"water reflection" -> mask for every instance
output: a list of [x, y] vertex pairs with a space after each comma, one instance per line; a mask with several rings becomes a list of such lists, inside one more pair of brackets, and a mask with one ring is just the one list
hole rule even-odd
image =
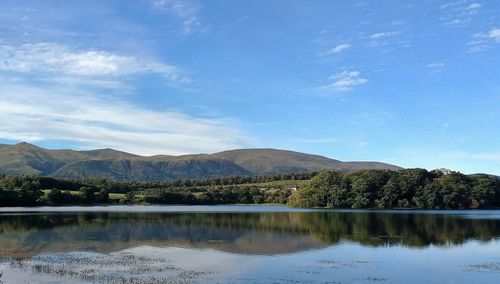
[[223, 251], [248, 254], [278, 254], [295, 252], [330, 246], [346, 240], [366, 246], [386, 246], [425, 247], [430, 245], [451, 246], [463, 243], [470, 240], [489, 241], [500, 236], [500, 219], [490, 218], [469, 218], [460, 215], [374, 212], [342, 212], [318, 211], [316, 212], [270, 212], [238, 213], [128, 213], [112, 212], [0, 214], [0, 258], [12, 257], [21, 258], [49, 252], [87, 251], [110, 252], [142, 245], [191, 247], [196, 248], [209, 248]]

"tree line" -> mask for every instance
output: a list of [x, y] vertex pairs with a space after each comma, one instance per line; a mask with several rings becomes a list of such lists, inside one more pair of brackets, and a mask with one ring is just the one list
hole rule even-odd
[[[307, 180], [313, 177], [318, 173], [298, 173], [296, 174], [283, 174], [249, 177], [245, 176], [239, 177], [222, 177], [199, 179], [182, 179], [160, 182], [118, 182], [100, 178], [92, 179], [63, 179], [35, 176], [10, 176], [0, 175], [0, 206], [24, 206], [55, 205], [119, 203], [126, 204], [139, 204], [143, 203], [158, 204], [249, 204], [272, 203], [286, 204], [291, 193], [290, 189], [282, 188], [271, 188], [265, 191], [253, 184], [286, 180]], [[124, 194], [120, 200], [109, 198], [110, 193]]]
[[287, 204], [288, 199], [292, 192], [291, 189], [284, 188], [276, 189], [261, 189], [256, 186], [233, 186], [216, 186], [205, 188], [201, 191], [194, 192], [189, 190], [182, 189], [166, 190], [157, 189], [146, 192], [143, 198], [143, 202], [154, 204], [180, 204], [203, 205], [228, 204]]
[[[445, 173], [438, 171], [428, 171], [424, 169], [406, 169], [398, 171], [380, 170], [363, 170], [351, 173], [345, 173], [338, 171], [327, 171], [319, 173], [285, 174], [270, 176], [212, 178], [196, 180], [183, 179], [160, 182], [117, 182], [104, 179], [82, 179], [72, 180], [33, 176], [0, 176], [0, 206], [30, 206], [45, 205], [118, 203], [127, 204], [253, 204], [271, 203], [284, 204], [296, 207], [345, 208], [396, 208], [443, 209], [500, 208], [500, 182], [497, 178], [486, 175], [468, 176], [457, 172]], [[258, 183], [286, 180], [300, 180], [307, 179], [304, 186], [297, 189], [284, 186], [263, 186]], [[120, 197], [110, 199], [110, 193], [118, 193]]]
[[190, 188], [216, 186], [235, 185], [291, 180], [309, 180], [320, 172], [308, 172], [306, 173], [286, 173], [273, 175], [251, 176], [240, 176], [214, 177], [198, 179], [176, 179], [172, 180], [148, 182], [128, 181], [114, 181], [109, 179], [101, 178], [73, 179], [63, 179], [47, 177], [33, 176], [12, 176], [0, 175], [0, 189], [18, 188], [27, 182], [33, 182], [38, 183], [38, 186], [44, 189], [59, 188], [57, 189], [74, 191], [78, 190], [82, 187], [90, 186], [105, 189], [111, 193], [126, 193], [136, 191], [160, 188], [164, 189], [175, 188]]
[[0, 187], [0, 207], [17, 206], [28, 206], [51, 205], [76, 204], [96, 204], [109, 203], [109, 192], [105, 189], [100, 189], [94, 186], [85, 186], [80, 188], [77, 192], [55, 188], [51, 189], [46, 196], [39, 182], [35, 180], [36, 181], [24, 181], [19, 187], [9, 188]]
[[294, 193], [290, 198], [289, 205], [297, 207], [355, 208], [405, 208], [428, 209], [458, 209], [481, 208], [500, 208], [500, 182], [497, 178], [482, 174], [470, 176], [462, 174], [458, 172], [444, 173], [440, 171], [428, 171], [424, 169], [405, 169], [400, 171], [378, 170], [363, 170], [352, 173], [343, 173], [339, 171], [325, 171], [314, 177], [307, 186]]

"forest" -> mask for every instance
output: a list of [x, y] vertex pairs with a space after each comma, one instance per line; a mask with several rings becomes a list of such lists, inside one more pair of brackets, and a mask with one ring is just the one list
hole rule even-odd
[[263, 203], [286, 204], [291, 193], [290, 187], [297, 183], [302, 183], [306, 182], [319, 173], [311, 172], [309, 173], [299, 173], [258, 176], [236, 176], [199, 179], [179, 179], [160, 182], [118, 182], [102, 178], [90, 179], [63, 179], [35, 176], [12, 176], [0, 175], [0, 207], [15, 206], [70, 205], [119, 204], [259, 204]]
[[465, 175], [458, 172], [444, 173], [440, 171], [428, 171], [424, 169], [405, 169], [400, 171], [380, 170], [365, 170], [349, 173], [333, 171], [246, 177], [223, 177], [200, 179], [183, 179], [160, 182], [117, 182], [104, 179], [79, 179], [75, 180], [33, 176], [0, 176], [0, 206], [81, 205], [108, 204], [195, 204], [199, 205], [224, 204], [284, 204], [294, 207], [317, 208], [389, 208], [412, 209], [455, 209], [500, 208], [500, 182], [497, 178], [486, 175]]
[[458, 172], [444, 173], [440, 171], [428, 171], [424, 169], [405, 169], [397, 171], [371, 170], [363, 170], [352, 173], [344, 173], [337, 171], [329, 171], [323, 172], [311, 179], [308, 185], [294, 193], [289, 200], [289, 205], [296, 207], [356, 208], [404, 208], [427, 209], [458, 209], [481, 208], [500, 208], [500, 183], [498, 178], [482, 174], [474, 175], [465, 175]]

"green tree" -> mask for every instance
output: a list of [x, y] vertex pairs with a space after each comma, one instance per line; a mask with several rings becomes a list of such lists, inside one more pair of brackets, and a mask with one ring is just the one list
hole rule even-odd
[[84, 186], [79, 189], [80, 194], [82, 198], [83, 202], [87, 203], [91, 203], [95, 202], [96, 198], [95, 194], [96, 190], [94, 187], [90, 186]]
[[479, 175], [472, 178], [472, 188], [470, 196], [470, 207], [475, 208], [488, 208], [500, 205], [497, 203], [498, 197], [500, 194], [500, 188], [498, 180], [496, 178], [485, 175]]
[[22, 205], [31, 206], [33, 206], [39, 204], [40, 200], [40, 198], [44, 195], [43, 192], [40, 187], [40, 183], [37, 181], [25, 181], [21, 186], [19, 190], [19, 199]]
[[381, 208], [389, 208], [396, 207], [401, 199], [402, 191], [400, 186], [399, 185], [397, 178], [393, 178], [391, 177], [388, 181], [383, 187], [381, 191], [382, 194], [380, 198], [376, 200], [377, 206]]
[[101, 203], [108, 203], [109, 201], [109, 193], [107, 189], [103, 188], [96, 194], [95, 198], [96, 202]]
[[442, 207], [448, 209], [463, 209], [468, 207], [468, 202], [466, 194], [471, 192], [471, 189], [468, 177], [462, 174], [458, 173], [454, 173], [445, 175], [437, 179], [441, 186], [442, 196]]
[[60, 189], [55, 188], [50, 191], [47, 196], [49, 202], [53, 204], [60, 204], [64, 203], [64, 196]]

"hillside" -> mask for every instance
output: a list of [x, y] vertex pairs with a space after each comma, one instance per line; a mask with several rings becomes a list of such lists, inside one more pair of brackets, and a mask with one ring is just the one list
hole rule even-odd
[[49, 175], [67, 163], [76, 160], [82, 160], [87, 158], [85, 155], [76, 151], [68, 150], [48, 150], [25, 142], [14, 145], [0, 147], [0, 173], [15, 175], [25, 174], [30, 175], [34, 174], [39, 175]]
[[243, 149], [241, 150], [231, 150], [213, 154], [210, 156], [229, 160], [256, 174], [267, 174], [314, 171], [332, 169], [336, 169], [348, 172], [363, 169], [389, 169], [396, 170], [401, 168], [388, 164], [376, 162], [344, 162], [317, 155], [306, 154], [292, 151], [271, 149]]
[[201, 178], [219, 176], [254, 175], [317, 171], [329, 169], [336, 169], [348, 172], [364, 169], [401, 169], [397, 166], [376, 162], [344, 162], [320, 156], [290, 151], [271, 149], [247, 149], [226, 151], [213, 154], [198, 154], [178, 156], [159, 155], [146, 157], [131, 154], [111, 149], [102, 149], [86, 151], [64, 150], [48, 150], [25, 142], [13, 145], [0, 145], [0, 174], [17, 175], [38, 175], [65, 178], [81, 178], [104, 177], [116, 180], [160, 180], [182, 178]]
[[167, 179], [190, 178], [201, 178], [217, 176], [240, 176], [251, 175], [252, 173], [227, 160], [207, 159], [192, 160], [188, 159], [184, 160], [164, 161], [152, 161], [132, 159], [133, 160], [88, 160], [72, 162], [65, 165], [49, 176], [60, 178], [82, 178], [103, 177], [115, 180], [124, 181], [122, 180], [158, 181]]

